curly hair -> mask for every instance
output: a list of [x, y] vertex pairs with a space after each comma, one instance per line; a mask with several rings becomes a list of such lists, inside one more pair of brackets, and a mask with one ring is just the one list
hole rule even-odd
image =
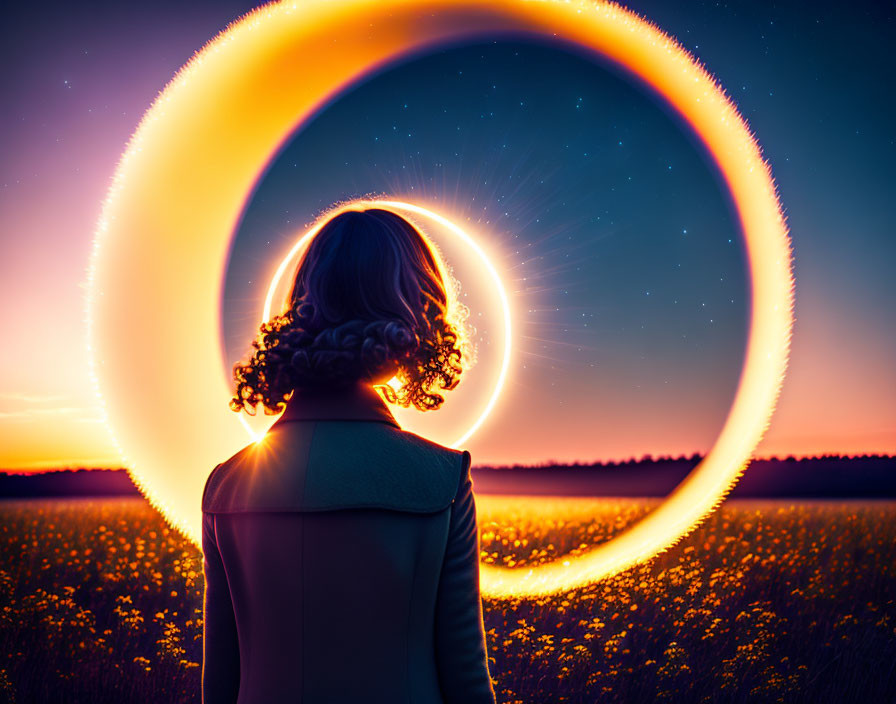
[[376, 384], [389, 402], [422, 410], [438, 410], [445, 398], [439, 391], [454, 389], [460, 381], [465, 344], [460, 323], [449, 319], [449, 301], [442, 275], [429, 244], [417, 228], [401, 216], [385, 209], [371, 208], [360, 210], [346, 210], [330, 218], [315, 234], [297, 268], [286, 311], [261, 325], [250, 358], [233, 366], [236, 389], [229, 408], [255, 415], [259, 402], [268, 416], [281, 413], [295, 388], [343, 387], [360, 381], [374, 382], [393, 372], [400, 385]]

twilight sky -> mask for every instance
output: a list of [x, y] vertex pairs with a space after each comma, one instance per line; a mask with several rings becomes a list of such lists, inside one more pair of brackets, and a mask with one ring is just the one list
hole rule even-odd
[[[739, 231], [720, 181], [689, 130], [653, 96], [616, 69], [557, 44], [501, 40], [442, 49], [390, 69], [344, 94], [285, 144], [253, 193], [234, 241], [222, 310], [223, 364], [246, 354], [271, 269], [309, 222], [333, 202], [370, 193], [420, 202], [474, 228], [486, 241], [513, 299], [518, 333], [512, 377], [494, 414], [467, 445], [477, 462], [509, 463], [561, 459], [619, 459], [646, 454], [687, 454], [709, 450], [728, 412], [742, 365], [748, 310], [745, 264]], [[730, 3], [726, 4], [635, 2], [629, 6], [675, 36], [721, 81], [756, 133], [777, 181], [794, 242], [797, 315], [789, 371], [770, 430], [754, 454], [896, 452], [896, 291], [892, 193], [896, 184], [893, 10], [883, 5]], [[0, 307], [0, 468], [119, 464], [88, 381], [83, 318], [86, 273], [94, 225], [119, 155], [143, 112], [181, 64], [250, 5], [228, 2], [165, 2], [147, 6], [95, 3], [13, 8], [5, 24], [2, 127]]]

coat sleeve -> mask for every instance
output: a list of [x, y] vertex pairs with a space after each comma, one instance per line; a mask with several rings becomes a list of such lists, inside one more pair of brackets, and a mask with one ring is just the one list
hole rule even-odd
[[464, 450], [462, 472], [456, 497], [452, 505], [447, 544], [437, 595], [435, 630], [435, 643], [439, 683], [446, 704], [492, 704], [496, 701], [488, 666], [481, 598], [479, 588], [479, 559], [480, 547], [475, 505], [470, 474], [470, 453]]
[[204, 512], [202, 523], [202, 547], [204, 559], [205, 586], [203, 616], [203, 658], [201, 678], [201, 704], [233, 704], [237, 701], [239, 689], [240, 665], [237, 629], [230, 591], [216, 537], [214, 514]]

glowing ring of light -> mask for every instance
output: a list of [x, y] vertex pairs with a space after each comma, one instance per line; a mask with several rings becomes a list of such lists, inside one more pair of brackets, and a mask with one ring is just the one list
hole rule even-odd
[[91, 369], [113, 433], [128, 455], [124, 460], [137, 484], [174, 525], [198, 542], [200, 533], [199, 499], [207, 472], [242, 446], [237, 418], [225, 405], [231, 389], [220, 371], [218, 315], [223, 272], [243, 201], [278, 144], [330, 100], [370, 72], [409, 55], [442, 44], [505, 33], [560, 38], [610, 59], [640, 77], [684, 117], [712, 154], [728, 186], [743, 229], [752, 285], [750, 334], [737, 393], [713, 449], [659, 508], [612, 540], [578, 556], [530, 568], [481, 567], [481, 586], [485, 596], [535, 596], [582, 586], [646, 561], [677, 543], [718, 506], [746, 467], [772, 416], [787, 367], [793, 319], [793, 285], [790, 242], [771, 173], [743, 118], [715, 80], [677, 42], [637, 15], [614, 4], [542, 0], [305, 0], [300, 3], [265, 5], [230, 26], [197, 54], [159, 95], [132, 138], [116, 172], [97, 230], [90, 276], [88, 329]]
[[[504, 331], [504, 349], [500, 367], [493, 389], [481, 413], [461, 436], [449, 445], [454, 448], [460, 447], [475, 433], [492, 411], [504, 385], [510, 364], [512, 345], [512, 326], [509, 300], [501, 278], [491, 261], [482, 248], [469, 234], [447, 218], [419, 205], [401, 201], [378, 199], [357, 199], [328, 211], [296, 242], [279, 264], [269, 285], [262, 313], [262, 321], [267, 322], [271, 318], [275, 293], [282, 278], [299, 253], [325, 222], [340, 212], [361, 207], [377, 207], [411, 212], [425, 217], [438, 223], [464, 242], [478, 257], [486, 269], [501, 302]], [[444, 280], [449, 280], [447, 271], [441, 257], [436, 253], [436, 261]], [[239, 417], [250, 436], [256, 440], [261, 439], [249, 426], [241, 413]]]

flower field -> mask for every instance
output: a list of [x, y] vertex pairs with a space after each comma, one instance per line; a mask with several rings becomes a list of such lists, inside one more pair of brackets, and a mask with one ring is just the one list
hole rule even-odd
[[[548, 599], [485, 601], [485, 618], [492, 672], [499, 702], [799, 702], [848, 704], [896, 701], [896, 502], [736, 501], [728, 502], [685, 540], [650, 563], [607, 581]], [[142, 499], [1, 501], [0, 519], [0, 702], [198, 702], [201, 659], [203, 578], [201, 553], [175, 531]], [[517, 567], [575, 553], [606, 540], [657, 505], [655, 500], [482, 497], [477, 497], [483, 560]]]

